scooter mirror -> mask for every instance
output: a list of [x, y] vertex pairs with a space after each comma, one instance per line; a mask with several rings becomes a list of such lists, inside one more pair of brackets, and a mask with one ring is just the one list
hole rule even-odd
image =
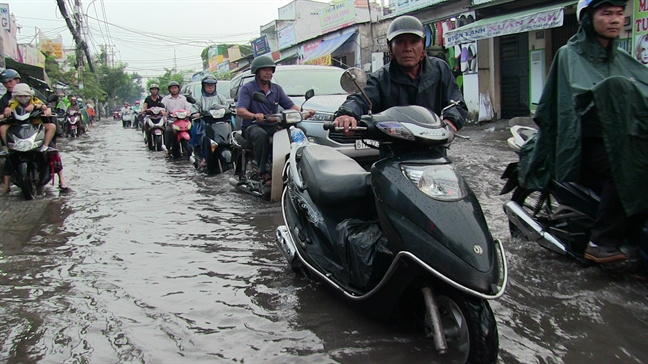
[[259, 92], [254, 92], [252, 96], [253, 101], [264, 103], [266, 102], [266, 97], [263, 93]]
[[348, 93], [352, 93], [360, 91], [366, 87], [367, 81], [367, 77], [365, 72], [360, 69], [355, 67], [352, 67], [345, 70], [340, 79], [340, 84], [343, 89]]
[[314, 97], [315, 93], [313, 89], [309, 89], [305, 94], [305, 100], [307, 100], [313, 97]]
[[189, 103], [194, 104], [196, 103], [196, 100], [190, 95], [186, 95], [186, 98]]

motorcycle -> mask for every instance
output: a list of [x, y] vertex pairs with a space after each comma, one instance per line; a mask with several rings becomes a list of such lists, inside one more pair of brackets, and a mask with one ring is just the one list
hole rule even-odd
[[65, 122], [67, 133], [65, 134], [69, 137], [76, 137], [80, 136], [81, 132], [81, 113], [77, 110], [66, 110], [66, 118]]
[[117, 121], [118, 119], [119, 121], [119, 112], [117, 111], [113, 111], [113, 120]]
[[190, 135], [189, 131], [191, 127], [191, 123], [188, 117], [190, 112], [186, 110], [176, 110], [171, 113], [171, 117], [174, 119], [172, 123], [172, 129], [173, 129], [175, 138], [171, 142], [171, 155], [175, 158], [183, 158], [189, 160], [192, 151], [189, 145]]
[[[586, 266], [597, 264], [584, 258], [584, 253], [587, 246], [600, 200], [595, 192], [579, 183], [551, 181], [544, 191], [529, 190], [518, 184], [518, 161], [508, 165], [502, 176], [507, 181], [499, 195], [503, 195], [513, 191], [511, 200], [505, 203], [504, 210], [508, 217], [511, 235], [522, 237], [558, 254], [571, 257]], [[624, 243], [620, 248], [630, 259], [622, 262], [606, 263], [600, 266], [617, 271], [634, 271], [638, 269], [648, 270], [648, 221], [646, 221], [638, 231], [633, 232], [634, 238]], [[510, 130], [512, 135], [506, 142], [518, 155], [523, 146], [537, 134], [537, 129], [523, 126], [513, 126]]]
[[133, 111], [131, 110], [123, 110], [121, 116], [123, 127], [124, 128], [131, 128], [132, 124], [133, 116]]
[[42, 123], [32, 123], [37, 120], [45, 117], [40, 110], [35, 110], [30, 113], [25, 111], [23, 107], [19, 106], [14, 111], [8, 122], [17, 124], [10, 126], [7, 132], [7, 145], [9, 152], [4, 163], [9, 163], [12, 167], [12, 182], [21, 189], [23, 196], [26, 200], [31, 200], [42, 193], [42, 188], [52, 179], [55, 172], [54, 164], [58, 159], [58, 152], [41, 152], [45, 136], [45, 130]]
[[[507, 281], [507, 268], [502, 243], [492, 237], [477, 199], [445, 153], [451, 134], [440, 117], [421, 106], [391, 107], [380, 114], [362, 116], [356, 131], [362, 138], [379, 141], [381, 157], [368, 172], [354, 160], [330, 147], [310, 143], [303, 137], [291, 145], [290, 156], [284, 171], [285, 188], [281, 199], [284, 224], [276, 229], [277, 246], [294, 272], [319, 281], [350, 304], [377, 318], [387, 318], [414, 311], [414, 320], [433, 342], [438, 353], [451, 360], [464, 363], [492, 363], [497, 360], [499, 347], [496, 320], [488, 302], [504, 294]], [[360, 69], [348, 69], [340, 81], [347, 92], [362, 91], [367, 78]], [[325, 129], [332, 129], [332, 124], [326, 122]]]
[[159, 107], [153, 107], [146, 110], [143, 125], [144, 125], [146, 141], [147, 145], [150, 150], [161, 151], [164, 149], [164, 143], [163, 139], [166, 126], [166, 118], [162, 114], [163, 108]]
[[206, 155], [206, 170], [208, 174], [219, 174], [231, 169], [233, 166], [230, 138], [232, 130], [231, 117], [231, 111], [228, 107], [220, 105], [212, 105], [201, 117], [204, 122], [205, 134], [203, 137], [202, 150], [203, 154]]
[[[266, 186], [258, 179], [257, 166], [254, 165], [254, 156], [252, 143], [244, 138], [242, 130], [233, 131], [230, 139], [234, 156], [235, 177], [229, 179], [230, 184], [238, 190], [247, 193], [275, 202], [280, 200], [283, 187], [283, 183], [281, 181], [283, 168], [290, 152], [290, 140], [289, 133], [276, 132], [270, 139], [271, 147], [272, 152], [267, 162], [272, 176], [272, 182], [271, 186]], [[279, 113], [265, 116], [265, 123], [272, 122], [278, 123], [281, 127], [285, 122], [286, 116], [292, 116], [289, 114]], [[253, 101], [265, 103], [267, 98], [261, 93], [253, 93]], [[315, 95], [313, 89], [306, 91], [304, 103]]]

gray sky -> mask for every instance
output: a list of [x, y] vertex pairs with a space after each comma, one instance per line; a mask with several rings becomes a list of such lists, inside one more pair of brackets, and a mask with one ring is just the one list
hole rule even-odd
[[[83, 11], [88, 15], [90, 53], [99, 53], [99, 44], [115, 44], [116, 59], [128, 64], [127, 72], [136, 72], [145, 77], [154, 77], [163, 73], [165, 68], [174, 68], [174, 50], [178, 70], [201, 69], [200, 53], [207, 45], [215, 43], [246, 43], [259, 36], [259, 27], [277, 18], [278, 8], [288, 4], [289, 0], [95, 0], [82, 0]], [[35, 43], [35, 29], [39, 28], [52, 39], [62, 33], [65, 47], [73, 47], [73, 40], [58, 9], [56, 0], [0, 0], [9, 4], [10, 10], [22, 28], [18, 36], [19, 43]], [[73, 9], [74, 0], [65, 0], [69, 12]], [[324, 0], [314, 1], [329, 2]]]

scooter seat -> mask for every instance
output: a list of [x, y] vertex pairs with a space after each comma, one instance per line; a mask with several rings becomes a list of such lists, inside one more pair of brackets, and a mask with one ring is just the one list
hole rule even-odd
[[370, 173], [366, 171], [353, 159], [332, 148], [314, 144], [303, 149], [302, 158], [300, 164], [302, 176], [309, 194], [315, 203], [324, 205], [347, 204], [353, 200], [367, 198], [372, 196]]

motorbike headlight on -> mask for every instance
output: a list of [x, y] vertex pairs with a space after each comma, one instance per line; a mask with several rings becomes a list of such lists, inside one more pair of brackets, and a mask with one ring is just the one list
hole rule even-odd
[[294, 111], [286, 111], [284, 112], [283, 113], [285, 122], [288, 123], [297, 123], [302, 121], [302, 115], [300, 112]]
[[442, 164], [440, 165], [401, 165], [401, 169], [406, 177], [424, 193], [434, 199], [450, 201], [464, 198], [468, 194], [463, 181], [455, 171], [452, 165], [448, 164]]
[[187, 112], [185, 111], [181, 111], [183, 112], [176, 112], [176, 117], [180, 119], [185, 119], [187, 116]]
[[13, 145], [13, 149], [17, 151], [24, 152], [29, 151], [35, 148], [35, 147], [34, 143], [30, 140], [20, 140]]
[[391, 136], [407, 140], [415, 140], [415, 138], [411, 131], [404, 126], [399, 122], [391, 121], [393, 122], [378, 122], [376, 125], [378, 129]]
[[178, 131], [180, 131], [180, 127], [178, 125], [174, 124], [173, 125], [173, 130]]
[[224, 117], [225, 113], [225, 109], [219, 109], [217, 110], [211, 110], [209, 111], [211, 116], [215, 119], [218, 119]]

